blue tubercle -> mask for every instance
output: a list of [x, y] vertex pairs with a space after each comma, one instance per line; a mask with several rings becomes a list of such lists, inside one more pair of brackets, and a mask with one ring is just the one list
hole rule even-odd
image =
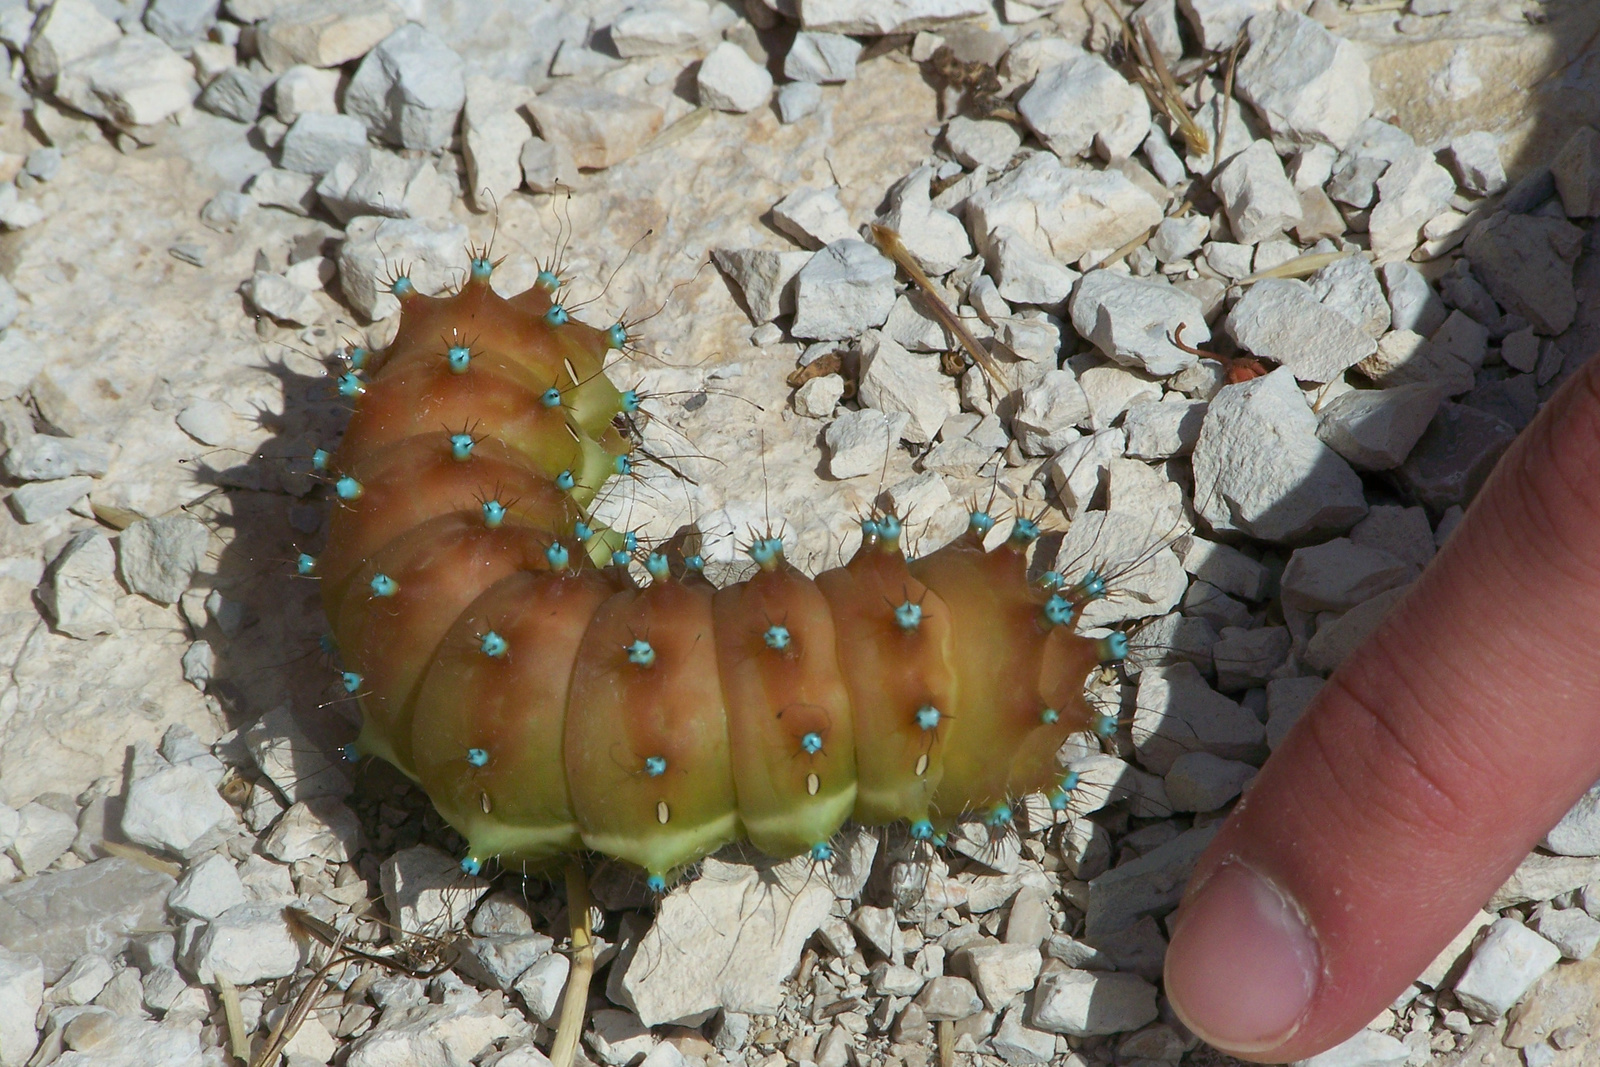
[[1128, 656], [1129, 646], [1127, 635], [1121, 632], [1115, 632], [1100, 640], [1099, 645], [1099, 654], [1102, 662], [1120, 662]]
[[633, 469], [632, 462], [629, 456], [625, 455], [616, 455], [613, 461], [613, 470], [615, 474], [623, 476], [631, 475]]
[[623, 348], [627, 342], [628, 338], [627, 330], [623, 323], [619, 322], [607, 328], [605, 332], [608, 347], [619, 350]]
[[574, 535], [577, 540], [583, 543], [587, 543], [593, 536], [593, 529], [586, 523], [580, 520], [574, 523]]
[[665, 554], [657, 552], [651, 552], [646, 560], [645, 567], [651, 578], [656, 581], [666, 581], [670, 576], [670, 562]]
[[508, 649], [508, 643], [504, 637], [492, 630], [484, 634], [480, 642], [480, 649], [487, 657], [496, 658], [504, 655]]
[[346, 692], [353, 693], [357, 691], [362, 685], [363, 679], [359, 673], [346, 671], [342, 673], [341, 678], [342, 685]]
[[541, 402], [544, 407], [549, 408], [559, 407], [562, 402], [562, 396], [560, 390], [556, 387], [552, 386], [541, 395]]
[[1051, 570], [1043, 573], [1038, 580], [1041, 588], [1050, 591], [1057, 591], [1065, 585], [1065, 578], [1058, 572]]
[[1078, 772], [1074, 771], [1069, 771], [1062, 777], [1059, 787], [1063, 792], [1071, 792], [1075, 790], [1080, 783], [1080, 776]]
[[327, 449], [319, 448], [313, 452], [312, 459], [313, 469], [320, 472], [327, 470], [331, 458], [331, 454]]
[[908, 600], [894, 608], [895, 621], [901, 630], [909, 632], [918, 629], [923, 616], [923, 610], [920, 604]]
[[364, 368], [368, 354], [368, 350], [360, 346], [351, 346], [348, 350], [346, 358], [351, 368], [355, 370], [360, 370]]
[[790, 647], [792, 638], [790, 632], [785, 626], [774, 624], [767, 629], [763, 635], [764, 642], [768, 648], [780, 651], [786, 650]]
[[1098, 599], [1104, 597], [1107, 591], [1105, 581], [1096, 571], [1091, 569], [1085, 573], [1078, 585], [1084, 596], [1089, 599]]
[[993, 528], [995, 520], [987, 511], [975, 510], [969, 513], [969, 531], [981, 536], [985, 535]]
[[1074, 616], [1074, 609], [1072, 603], [1058, 594], [1054, 594], [1046, 602], [1043, 609], [1044, 618], [1052, 626], [1062, 626], [1070, 624]]
[[343, 475], [335, 482], [335, 493], [343, 500], [348, 501], [359, 499], [363, 492], [363, 486], [354, 478], [348, 475]]
[[547, 268], [539, 271], [536, 277], [535, 286], [548, 292], [553, 292], [560, 287], [560, 279], [557, 273]]
[[1101, 738], [1110, 738], [1116, 734], [1118, 727], [1118, 717], [1113, 714], [1099, 714], [1095, 719], [1092, 726], [1093, 732]]
[[611, 565], [615, 567], [626, 567], [630, 562], [632, 557], [628, 552], [619, 549], [611, 552]]
[[694, 554], [685, 558], [685, 565], [687, 569], [693, 572], [700, 573], [704, 571], [705, 562], [702, 556], [698, 554]]
[[474, 280], [483, 281], [489, 279], [493, 271], [493, 263], [485, 256], [472, 258], [470, 265], [471, 275]]
[[463, 345], [455, 345], [449, 347], [447, 351], [447, 360], [449, 368], [453, 374], [464, 374], [469, 369], [471, 360], [471, 352], [469, 346]]
[[490, 529], [498, 528], [502, 523], [506, 514], [506, 508], [498, 500], [490, 500], [483, 503], [481, 509], [485, 524]]
[[471, 766], [480, 768], [486, 765], [489, 759], [488, 753], [485, 749], [473, 747], [468, 749], [466, 759]]
[[639, 546], [637, 531], [625, 531], [623, 534], [625, 550], [629, 553], [636, 552]]
[[924, 705], [915, 712], [915, 722], [922, 730], [927, 731], [937, 728], [941, 720], [941, 712], [935, 707], [931, 705]]
[[1013, 812], [1009, 805], [1001, 803], [995, 805], [985, 816], [985, 823], [991, 827], [999, 827], [1009, 824], [1012, 820]]
[[930, 840], [934, 834], [934, 829], [932, 823], [925, 819], [914, 820], [910, 825], [910, 834], [913, 839], [920, 840]]
[[659, 895], [664, 894], [666, 890], [666, 885], [663, 877], [659, 875], [650, 875], [646, 880], [646, 887], [652, 894]]
[[666, 758], [658, 755], [647, 757], [644, 762], [644, 768], [647, 775], [651, 777], [658, 777], [665, 773], [667, 766]]
[[800, 742], [802, 751], [807, 754], [815, 754], [821, 751], [823, 746], [823, 740], [820, 734], [816, 732], [809, 732], [802, 737]]
[[470, 434], [464, 433], [450, 435], [450, 441], [452, 458], [460, 462], [470, 459], [476, 443]]
[[545, 551], [546, 558], [551, 570], [557, 572], [565, 570], [570, 562], [570, 554], [568, 549], [558, 541], [549, 545]]
[[1040, 530], [1036, 522], [1028, 518], [1018, 517], [1009, 536], [1010, 541], [1020, 544], [1028, 544], [1038, 539], [1040, 535]]
[[770, 568], [783, 558], [784, 548], [781, 538], [758, 538], [754, 540], [747, 551], [748, 555], [759, 565], [764, 569]]
[[570, 319], [567, 311], [561, 304], [552, 304], [545, 314], [544, 319], [547, 324], [552, 327], [559, 327], [565, 325]]
[[340, 749], [342, 758], [346, 762], [353, 763], [358, 762], [360, 758], [360, 754], [355, 743], [348, 743]]
[[829, 843], [825, 842], [818, 842], [811, 847], [810, 854], [811, 859], [815, 862], [825, 862], [833, 858], [834, 851]]
[[624, 646], [629, 662], [639, 666], [648, 667], [654, 664], [656, 657], [656, 652], [647, 641], [638, 638], [628, 645]]
[[310, 576], [314, 571], [316, 562], [314, 557], [305, 553], [301, 553], [298, 557], [296, 565], [298, 574], [302, 576]]
[[897, 541], [902, 532], [902, 525], [896, 516], [889, 514], [878, 521], [879, 532], [882, 538], [887, 541]]
[[403, 297], [414, 294], [416, 290], [412, 281], [407, 275], [401, 275], [394, 280], [391, 285], [391, 293], [397, 297]]
[[1059, 720], [1059, 715], [1058, 710], [1046, 707], [1040, 712], [1040, 721], [1044, 724], [1048, 725], [1057, 723]]
[[564, 470], [556, 477], [555, 482], [557, 488], [565, 492], [569, 492], [575, 487], [576, 483], [575, 477], [570, 470]]
[[881, 536], [881, 528], [878, 522], [871, 518], [861, 520], [860, 527], [862, 533], [863, 539], [874, 539]]
[[338, 391], [340, 396], [346, 398], [353, 398], [365, 392], [365, 385], [355, 373], [347, 372], [340, 375], [338, 381]]
[[622, 411], [626, 413], [634, 413], [638, 411], [640, 406], [640, 399], [636, 390], [630, 389], [621, 392], [620, 402]]
[[391, 577], [383, 573], [378, 573], [373, 576], [370, 582], [370, 587], [373, 595], [377, 597], [393, 597], [398, 591], [398, 583]]
[[482, 869], [482, 861], [470, 856], [462, 858], [460, 862], [460, 868], [463, 873], [468, 876], [476, 876], [480, 874]]

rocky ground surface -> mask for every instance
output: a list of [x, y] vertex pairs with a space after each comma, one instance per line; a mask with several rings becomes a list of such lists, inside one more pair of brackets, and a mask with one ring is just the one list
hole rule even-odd
[[[951, 1021], [958, 1063], [1222, 1064], [1175, 1020], [1159, 992], [1166, 918], [1213, 827], [1340, 660], [1429, 562], [1499, 453], [1600, 341], [1600, 134], [1600, 13], [1584, 0], [1146, 0], [1144, 49], [1130, 53], [1109, 6], [1072, 0], [670, 0], [662, 3], [562, 0], [0, 0], [10, 77], [0, 84], [0, 463], [0, 1066], [226, 1063], [542, 1065], [568, 972], [565, 893], [536, 878], [466, 879], [427, 800], [385, 767], [340, 764], [355, 716], [323, 651], [315, 587], [293, 576], [295, 556], [318, 548], [327, 506], [310, 454], [337, 437], [345, 409], [328, 375], [349, 343], [382, 344], [396, 325], [385, 273], [402, 260], [425, 292], [459, 278], [469, 241], [492, 241], [506, 293], [557, 258], [588, 322], [628, 321], [639, 342], [609, 372], [650, 395], [640, 476], [607, 490], [603, 517], [656, 538], [693, 524], [710, 558], [731, 562], [752, 525], [773, 524], [814, 571], [849, 554], [857, 517], [878, 501], [897, 508], [924, 549], [961, 529], [970, 500], [1044, 516], [1040, 559], [1117, 575], [1086, 625], [1130, 630], [1135, 652], [1093, 695], [1121, 716], [1114, 738], [1075, 737], [1061, 756], [1082, 778], [1066, 813], [1030, 802], [1007, 848], [967, 840], [919, 861], [894, 833], [849, 831], [826, 870], [723, 855], [656, 902], [623, 870], [595, 873], [600, 963], [582, 1055], [605, 1065], [929, 1064], [935, 1023]], [[1573, 811], [1440, 958], [1365, 1031], [1315, 1064], [1564, 1065], [1600, 1060], [1600, 790]], [[999, 369], [987, 383], [866, 226], [886, 224]], [[332, 965], [312, 929], [341, 929], [360, 952]], [[1152, 97], [1158, 55], [1177, 82]]]

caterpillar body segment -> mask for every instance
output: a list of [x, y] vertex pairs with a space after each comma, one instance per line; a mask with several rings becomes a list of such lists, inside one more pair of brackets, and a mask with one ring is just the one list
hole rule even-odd
[[766, 564], [748, 581], [721, 589], [714, 597], [718, 667], [727, 704], [733, 774], [740, 817], [751, 843], [770, 855], [787, 858], [824, 844], [854, 811], [857, 791], [856, 745], [850, 703], [837, 655], [838, 640], [828, 601], [815, 583], [780, 558]]
[[[600, 372], [606, 356], [626, 342], [626, 329], [598, 330], [569, 317], [554, 277], [508, 300], [490, 289], [488, 262], [480, 259], [457, 295], [430, 298], [397, 280], [402, 319], [393, 345], [352, 360], [354, 414], [340, 448], [317, 462], [337, 501], [325, 552], [310, 561], [343, 659], [343, 688], [358, 699], [364, 723], [356, 751], [383, 757], [424, 787], [443, 816], [469, 840], [463, 868], [475, 871], [492, 859], [535, 863], [584, 848], [632, 862], [660, 889], [678, 868], [742, 837], [775, 856], [830, 856], [829, 840], [847, 819], [874, 825], [906, 820], [917, 839], [936, 839], [959, 818], [976, 813], [998, 825], [1021, 795], [1066, 788], [1055, 754], [1068, 734], [1094, 725], [1082, 689], [1105, 649], [1122, 647], [1076, 635], [1071, 624], [1088, 586], [1029, 585], [1026, 550], [1038, 530], [1023, 518], [1000, 549], [982, 548], [994, 520], [976, 512], [968, 535], [908, 564], [896, 516], [869, 519], [853, 558], [811, 580], [784, 560], [781, 540], [757, 536], [749, 550], [760, 569], [747, 581], [715, 589], [692, 557], [640, 552], [632, 535], [596, 524], [587, 510], [608, 478], [626, 472], [630, 446], [615, 422], [639, 407], [635, 393], [618, 391]], [[643, 561], [649, 580], [640, 588], [624, 563]]]
[[588, 624], [574, 664], [564, 751], [568, 786], [587, 848], [632, 862], [657, 878], [740, 837], [726, 710], [716, 660], [712, 592], [708, 587], [667, 580], [640, 590], [621, 590], [601, 605]]
[[955, 703], [955, 676], [952, 668], [953, 634], [950, 612], [940, 598], [910, 574], [898, 541], [870, 530], [847, 565], [818, 574], [816, 583], [829, 603], [837, 635], [837, 652], [853, 715], [856, 738], [857, 791], [854, 818], [864, 824], [891, 823], [903, 819], [915, 825], [929, 821], [934, 796], [943, 774], [945, 744]]
[[[443, 816], [470, 840], [479, 859], [502, 854], [535, 863], [583, 847], [569, 792], [564, 759], [564, 740], [573, 664], [591, 617], [618, 589], [613, 577], [587, 566], [562, 572], [520, 571], [493, 583], [459, 615], [441, 641], [416, 700], [412, 729], [416, 777]], [[485, 754], [480, 765], [470, 758], [474, 751]]]

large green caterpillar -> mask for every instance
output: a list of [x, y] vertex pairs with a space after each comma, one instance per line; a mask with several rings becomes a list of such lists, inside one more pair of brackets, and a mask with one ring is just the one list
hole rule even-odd
[[[998, 548], [983, 548], [996, 520], [974, 507], [966, 535], [913, 562], [902, 553], [900, 518], [879, 513], [862, 521], [862, 546], [845, 565], [809, 579], [785, 560], [781, 539], [757, 534], [747, 549], [757, 568], [750, 580], [715, 589], [693, 554], [641, 548], [632, 535], [599, 527], [587, 510], [607, 479], [630, 472], [628, 421], [640, 402], [602, 374], [607, 354], [630, 343], [623, 323], [599, 330], [570, 317], [553, 270], [509, 300], [490, 288], [493, 263], [478, 251], [454, 295], [425, 297], [403, 273], [390, 286], [402, 309], [397, 338], [383, 351], [353, 350], [337, 388], [355, 407], [339, 450], [315, 455], [338, 501], [323, 555], [301, 557], [300, 571], [318, 577], [349, 693], [359, 699], [364, 725], [353, 752], [381, 757], [418, 782], [469, 843], [462, 870], [475, 875], [490, 861], [534, 863], [586, 849], [635, 863], [658, 892], [681, 867], [741, 837], [773, 856], [830, 857], [830, 839], [848, 818], [866, 824], [908, 823], [913, 838], [938, 842], [958, 819], [977, 815], [994, 828], [1008, 827], [1017, 798], [1042, 791], [1061, 809], [1075, 781], [1058, 766], [1055, 753], [1074, 730], [1114, 731], [1116, 717], [1093, 714], [1082, 694], [1087, 675], [1127, 652], [1122, 634], [1092, 641], [1072, 628], [1084, 604], [1106, 591], [1092, 570], [1073, 582], [1051, 572], [1030, 583], [1027, 555], [1039, 527], [1021, 516]], [[642, 585], [629, 575], [633, 561], [649, 576]]]

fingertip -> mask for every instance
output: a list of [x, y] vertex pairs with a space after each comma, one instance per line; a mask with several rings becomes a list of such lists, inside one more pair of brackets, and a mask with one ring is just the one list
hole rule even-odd
[[1194, 1033], [1219, 1050], [1253, 1059], [1281, 1047], [1294, 1036], [1314, 1003], [1321, 971], [1320, 949], [1303, 909], [1288, 893], [1255, 870], [1235, 862], [1223, 862], [1185, 903], [1166, 956], [1164, 982], [1166, 994], [1180, 1020]]

